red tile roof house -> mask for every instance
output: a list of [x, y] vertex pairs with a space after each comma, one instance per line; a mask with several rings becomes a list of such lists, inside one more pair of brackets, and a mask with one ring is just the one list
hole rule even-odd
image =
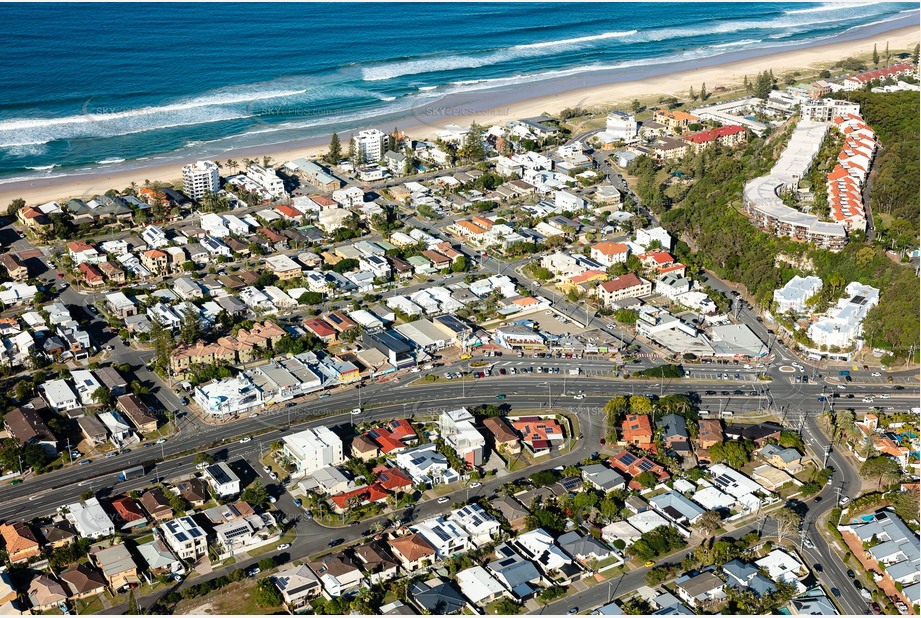
[[134, 499], [126, 496], [122, 496], [113, 500], [111, 504], [117, 515], [115, 519], [119, 529], [126, 531], [138, 527], [147, 526], [148, 520], [140, 506]]
[[336, 340], [337, 331], [323, 320], [318, 318], [304, 319], [303, 326], [325, 343], [331, 343]]
[[25, 561], [40, 554], [41, 547], [35, 534], [28, 524], [20, 522], [16, 522], [11, 524], [6, 524], [0, 525], [0, 535], [3, 539], [5, 548], [11, 563], [15, 563]]
[[629, 414], [622, 423], [623, 442], [635, 445], [642, 449], [651, 450], [655, 449], [654, 440], [654, 434], [649, 415], [643, 415]]
[[637, 457], [628, 451], [624, 451], [612, 457], [608, 460], [614, 468], [629, 475], [632, 479], [627, 488], [637, 490], [644, 488], [634, 479], [644, 472], [648, 471], [657, 476], [658, 480], [662, 482], [670, 478], [669, 473], [661, 466], [645, 457]]
[[523, 417], [513, 420], [511, 424], [521, 436], [521, 442], [525, 445], [536, 455], [548, 454], [554, 441], [562, 441], [564, 437], [562, 428], [556, 420], [537, 417]]
[[381, 486], [376, 481], [374, 484], [359, 488], [334, 496], [330, 500], [332, 503], [332, 510], [339, 514], [346, 513], [351, 507], [377, 502], [384, 502], [390, 494]]
[[95, 265], [84, 262], [78, 265], [78, 269], [80, 273], [81, 277], [85, 284], [92, 287], [96, 287], [104, 285], [105, 281], [102, 272]]
[[377, 427], [365, 433], [364, 436], [371, 439], [379, 448], [382, 453], [387, 454], [398, 452], [406, 448], [408, 443], [414, 442], [417, 438], [416, 432], [409, 421], [405, 419], [397, 419], [391, 421], [384, 427]]
[[397, 467], [389, 467], [384, 465], [380, 465], [372, 470], [377, 476], [379, 485], [390, 492], [402, 492], [412, 488], [413, 482], [411, 478], [401, 469]]
[[303, 213], [294, 208], [290, 206], [284, 205], [279, 205], [274, 210], [287, 219], [291, 220], [295, 220], [299, 219], [303, 217]]

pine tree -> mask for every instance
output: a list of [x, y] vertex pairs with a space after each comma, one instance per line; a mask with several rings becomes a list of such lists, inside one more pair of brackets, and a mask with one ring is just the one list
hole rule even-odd
[[709, 95], [706, 88], [706, 84], [704, 82], [701, 87], [700, 96], [701, 101], [705, 101], [708, 99]]
[[912, 63], [916, 65], [919, 61], [919, 55], [921, 55], [921, 44], [916, 44], [916, 45], [912, 54]]
[[348, 150], [347, 157], [353, 164], [356, 159], [358, 150], [355, 141], [354, 137], [349, 140], [349, 146]]
[[689, 90], [689, 97], [692, 101], [696, 101], [697, 100], [697, 96], [696, 94], [693, 86], [691, 86]]
[[887, 66], [890, 64], [890, 59], [891, 57], [889, 49], [889, 43], [887, 40], [884, 52], [885, 61]]
[[154, 345], [156, 364], [163, 369], [169, 367], [169, 359], [175, 345], [174, 339], [172, 333], [157, 317], [153, 317], [149, 331], [149, 336]]
[[464, 142], [459, 154], [466, 163], [472, 163], [480, 161], [484, 159], [486, 154], [482, 139], [483, 130], [481, 126], [474, 122], [470, 127], [465, 137]]
[[186, 344], [192, 344], [200, 338], [202, 333], [200, 318], [197, 310], [192, 306], [188, 306], [182, 311], [179, 339]]
[[874, 65], [874, 66], [878, 66], [880, 58], [878, 53], [876, 44], [874, 44], [874, 46], [872, 54], [872, 61]]
[[744, 89], [745, 89], [747, 93], [751, 93], [752, 89], [751, 83], [750, 83], [747, 75], [745, 75], [744, 78], [743, 83]]
[[340, 162], [342, 155], [342, 151], [340, 139], [337, 132], [333, 132], [331, 136], [329, 148], [326, 158], [327, 163], [334, 165]]
[[393, 131], [389, 136], [389, 149], [395, 152], [399, 152], [399, 148], [401, 140], [401, 135], [398, 128], [394, 127]]

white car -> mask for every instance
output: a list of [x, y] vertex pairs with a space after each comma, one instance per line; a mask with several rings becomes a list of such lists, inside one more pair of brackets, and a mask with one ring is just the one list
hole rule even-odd
[[418, 373], [420, 372], [420, 368], [416, 367], [414, 367], [409, 371], [412, 373]]
[[154, 443], [157, 444], [162, 444], [166, 442], [166, 439], [164, 438], [160, 438]]
[[206, 462], [202, 462], [196, 465], [196, 469], [201, 470], [207, 469], [206, 468], [210, 465]]
[[846, 390], [846, 386], [842, 384], [838, 384], [837, 387], [838, 389], [842, 390]]
[[475, 482], [468, 486], [471, 488], [478, 488], [482, 486], [482, 483], [478, 482]]
[[263, 466], [263, 471], [267, 474], [269, 474], [273, 471], [267, 466]]
[[839, 503], [840, 506], [844, 506], [845, 505], [849, 502], [849, 497], [847, 496], [843, 496], [845, 497], [842, 497]]
[[878, 372], [873, 372], [871, 375], [874, 377], [881, 377], [881, 373], [877, 371]]
[[579, 400], [583, 400], [584, 398], [584, 394], [576, 394], [575, 396], [574, 394], [574, 399]]
[[251, 441], [251, 437], [247, 436], [240, 439], [239, 442], [240, 443], [242, 444], [247, 443]]
[[439, 504], [445, 504], [449, 502], [449, 498], [447, 497], [442, 497], [437, 500], [438, 505]]
[[890, 397], [891, 396], [887, 393], [882, 393], [884, 394], [877, 395], [882, 399], [889, 399]]
[[865, 403], [871, 403], [874, 401], [872, 397], [865, 397], [861, 400]]
[[290, 548], [291, 545], [288, 543], [283, 543], [277, 547], [277, 550], [284, 550]]

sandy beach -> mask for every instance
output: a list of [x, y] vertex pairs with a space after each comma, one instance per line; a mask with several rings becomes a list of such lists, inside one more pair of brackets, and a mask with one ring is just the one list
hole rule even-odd
[[[475, 121], [487, 125], [545, 113], [554, 113], [568, 107], [594, 108], [628, 104], [631, 100], [667, 95], [686, 96], [691, 86], [698, 90], [704, 82], [712, 93], [718, 86], [739, 86], [746, 75], [751, 79], [759, 72], [770, 69], [777, 75], [820, 66], [826, 66], [846, 57], [870, 53], [875, 43], [880, 51], [888, 45], [893, 52], [913, 48], [919, 39], [919, 27], [906, 27], [857, 40], [828, 44], [669, 74], [635, 81], [624, 81], [596, 87], [571, 90], [561, 94], [521, 100], [475, 116], [449, 115], [439, 118], [427, 118], [416, 113], [417, 125], [401, 124], [400, 129], [415, 138], [431, 137], [438, 128], [450, 124], [466, 126]], [[111, 189], [124, 189], [133, 183], [142, 184], [147, 180], [174, 183], [181, 178], [181, 166], [187, 161], [158, 166], [142, 167], [126, 170], [16, 182], [0, 185], [0, 203], [4, 206], [17, 197], [24, 198], [28, 205], [79, 197], [91, 197]], [[250, 158], [256, 160], [267, 154], [277, 163], [326, 151], [325, 145], [252, 148], [223, 154], [219, 160]]]

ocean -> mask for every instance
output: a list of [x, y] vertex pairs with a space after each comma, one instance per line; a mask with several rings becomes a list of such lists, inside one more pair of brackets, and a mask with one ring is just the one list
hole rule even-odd
[[530, 91], [570, 88], [671, 72], [678, 63], [683, 66], [712, 64], [868, 34], [897, 25], [918, 24], [918, 4], [897, 3], [656, 3], [593, 4], [465, 3], [416, 3], [264, 4], [260, 3], [112, 4], [0, 4], [0, 156], [0, 182], [74, 174], [182, 159], [217, 157], [231, 149], [276, 144], [329, 134], [333, 130], [420, 124], [433, 104], [443, 105], [438, 126], [450, 123], [451, 109], [531, 97]]

